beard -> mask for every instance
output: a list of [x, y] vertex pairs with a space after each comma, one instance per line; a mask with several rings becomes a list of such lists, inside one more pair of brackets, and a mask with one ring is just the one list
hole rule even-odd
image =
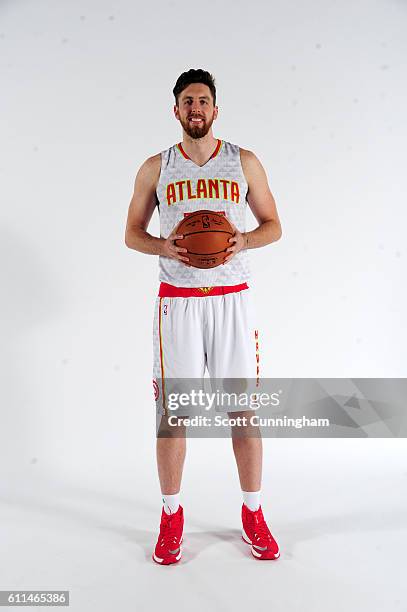
[[204, 137], [209, 131], [211, 127], [213, 122], [213, 118], [207, 122], [204, 118], [201, 125], [195, 125], [187, 118], [186, 120], [180, 119], [181, 124], [186, 133], [193, 139], [199, 139]]

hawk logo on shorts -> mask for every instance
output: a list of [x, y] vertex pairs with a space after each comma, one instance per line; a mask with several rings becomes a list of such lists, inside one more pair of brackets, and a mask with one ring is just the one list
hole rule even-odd
[[206, 295], [209, 294], [213, 287], [199, 287], [199, 290]]
[[153, 383], [154, 395], [155, 401], [157, 401], [159, 397], [159, 387], [157, 382], [156, 379], [153, 379]]

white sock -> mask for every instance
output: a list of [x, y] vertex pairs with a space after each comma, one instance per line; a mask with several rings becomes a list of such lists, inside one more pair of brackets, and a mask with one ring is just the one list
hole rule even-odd
[[260, 490], [256, 492], [248, 492], [242, 491], [244, 504], [252, 511], [256, 511], [259, 509], [260, 505], [260, 498], [261, 490]]
[[179, 507], [180, 492], [176, 493], [178, 494], [166, 495], [162, 494], [163, 507], [166, 514], [172, 514], [176, 513]]

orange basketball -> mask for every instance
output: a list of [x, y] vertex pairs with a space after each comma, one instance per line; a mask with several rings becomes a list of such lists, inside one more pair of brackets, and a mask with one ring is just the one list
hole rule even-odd
[[189, 258], [189, 264], [197, 268], [213, 268], [223, 263], [224, 260], [227, 255], [226, 249], [234, 244], [228, 242], [229, 238], [234, 235], [234, 230], [225, 215], [209, 210], [199, 210], [186, 216], [178, 225], [176, 229], [176, 234], [182, 234], [185, 238], [175, 241], [175, 245], [179, 247], [187, 248], [188, 252], [182, 254]]

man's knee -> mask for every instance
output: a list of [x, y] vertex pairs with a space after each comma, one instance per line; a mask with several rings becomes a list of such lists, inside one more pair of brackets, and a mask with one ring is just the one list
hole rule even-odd
[[186, 433], [186, 428], [183, 422], [182, 417], [177, 417], [171, 414], [171, 422], [169, 419], [170, 417], [166, 415], [162, 415], [157, 431], [157, 437], [164, 438], [178, 438], [185, 437]]

